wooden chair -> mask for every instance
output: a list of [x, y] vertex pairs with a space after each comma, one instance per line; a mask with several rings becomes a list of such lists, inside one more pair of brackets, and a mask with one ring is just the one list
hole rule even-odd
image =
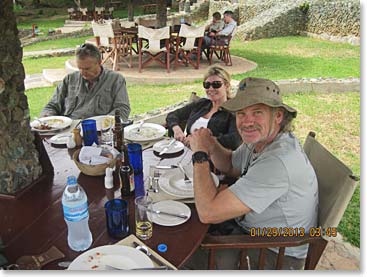
[[69, 15], [69, 19], [72, 20], [78, 20], [77, 11], [73, 8], [68, 8], [67, 10]]
[[236, 29], [235, 28], [231, 34], [227, 36], [219, 35], [212, 37], [211, 44], [209, 50], [209, 62], [210, 66], [212, 63], [213, 55], [214, 53], [217, 57], [217, 58], [223, 61], [224, 61], [225, 65], [230, 66], [232, 66], [232, 62], [230, 52], [230, 42], [235, 33]]
[[112, 63], [112, 68], [114, 71], [118, 70], [118, 62], [120, 49], [119, 38], [115, 36], [111, 22], [98, 23], [93, 21], [92, 26], [93, 32], [96, 39], [96, 43], [102, 55], [102, 64], [106, 63], [109, 59]]
[[104, 7], [95, 7], [94, 14], [94, 20], [97, 21], [101, 19], [104, 19], [105, 9]]
[[[158, 29], [149, 28], [139, 25], [138, 27], [139, 49], [139, 72], [141, 72], [142, 68], [155, 61], [164, 66], [169, 74], [170, 70], [170, 28], [169, 26]], [[148, 58], [143, 62], [143, 54], [147, 54]], [[147, 40], [148, 44], [143, 47], [143, 40]], [[164, 47], [162, 43], [161, 45], [161, 40], [164, 41]]]
[[304, 269], [311, 270], [315, 268], [329, 240], [335, 231], [353, 194], [356, 187], [356, 182], [360, 179], [353, 175], [352, 171], [333, 155], [315, 139], [315, 133], [310, 132], [304, 144], [304, 150], [313, 166], [317, 176], [319, 189], [319, 198], [318, 227], [310, 230], [310, 233], [302, 237], [252, 237], [249, 235], [235, 235], [221, 236], [207, 235], [203, 241], [201, 246], [206, 249], [209, 249], [209, 269], [215, 269], [215, 252], [219, 249], [241, 249], [240, 268], [246, 269], [246, 249], [256, 248], [260, 250], [258, 262], [259, 269], [264, 269], [266, 248], [279, 247], [279, 252], [277, 258], [276, 269], [281, 269], [285, 251], [285, 247], [293, 247], [309, 243], [308, 251], [305, 263]]
[[[186, 25], [187, 24], [182, 24], [180, 28], [179, 34], [176, 40], [175, 47], [176, 45], [175, 58], [175, 70], [178, 64], [183, 64], [187, 67], [189, 63], [196, 69], [198, 69], [200, 65], [201, 47], [205, 30], [205, 26], [198, 27], [194, 27]], [[196, 59], [193, 59], [192, 56], [196, 57]]]

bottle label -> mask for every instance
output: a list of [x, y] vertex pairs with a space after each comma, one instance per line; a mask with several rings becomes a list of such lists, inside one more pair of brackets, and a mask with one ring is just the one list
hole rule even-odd
[[131, 174], [130, 177], [130, 190], [131, 192], [134, 191], [135, 187], [134, 174]]
[[84, 203], [78, 206], [72, 207], [68, 207], [64, 205], [63, 206], [63, 210], [65, 219], [69, 221], [76, 222], [80, 221], [87, 217], [89, 215], [87, 202]]

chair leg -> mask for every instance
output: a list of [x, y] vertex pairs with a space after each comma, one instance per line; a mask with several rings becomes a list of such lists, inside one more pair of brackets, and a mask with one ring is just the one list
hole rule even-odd
[[285, 251], [285, 247], [281, 247], [280, 246], [279, 251], [277, 258], [276, 267], [277, 270], [281, 270], [283, 265], [283, 260]]
[[143, 72], [142, 71], [142, 54], [139, 50], [139, 73]]
[[212, 62], [212, 59], [214, 50], [212, 49], [210, 49], [209, 59], [209, 63], [211, 66]]
[[213, 270], [215, 269], [215, 250], [213, 249], [209, 249], [208, 264], [208, 269]]

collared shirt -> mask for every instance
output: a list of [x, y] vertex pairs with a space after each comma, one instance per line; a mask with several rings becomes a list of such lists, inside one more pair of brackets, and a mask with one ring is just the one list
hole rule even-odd
[[41, 113], [41, 116], [50, 115], [61, 115], [69, 117], [73, 119], [82, 119], [99, 115], [113, 114], [117, 108], [121, 111], [121, 116], [123, 120], [127, 120], [130, 113], [130, 107], [129, 100], [126, 88], [126, 81], [122, 75], [113, 71], [104, 68], [99, 76], [93, 81], [93, 85], [89, 88], [89, 83], [87, 80], [83, 79], [79, 71], [67, 75], [61, 83], [57, 87], [54, 94], [49, 102], [44, 108]]
[[231, 34], [233, 35], [233, 32], [237, 26], [237, 22], [234, 20], [232, 20], [232, 21], [226, 24], [225, 25], [223, 29], [216, 34], [221, 35], [227, 36]]

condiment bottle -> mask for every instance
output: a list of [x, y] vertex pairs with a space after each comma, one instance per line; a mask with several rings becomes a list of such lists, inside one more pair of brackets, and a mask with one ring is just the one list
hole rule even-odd
[[80, 129], [78, 128], [74, 128], [73, 130], [73, 134], [76, 147], [81, 147], [82, 145], [82, 138], [80, 133]]

